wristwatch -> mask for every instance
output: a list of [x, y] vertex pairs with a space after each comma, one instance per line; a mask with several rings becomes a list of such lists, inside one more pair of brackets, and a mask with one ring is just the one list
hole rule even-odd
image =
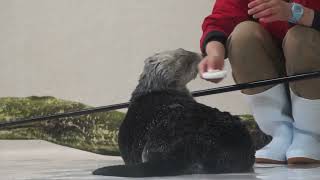
[[291, 12], [292, 12], [292, 16], [289, 20], [289, 22], [296, 24], [297, 24], [302, 17], [304, 13], [304, 9], [302, 5], [297, 3], [292, 3]]

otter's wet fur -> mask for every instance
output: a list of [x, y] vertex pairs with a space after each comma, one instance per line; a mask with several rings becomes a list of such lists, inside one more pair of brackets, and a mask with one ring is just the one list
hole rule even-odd
[[227, 112], [222, 112], [217, 109], [196, 102], [186, 88], [186, 84], [197, 76], [197, 65], [201, 59], [201, 55], [181, 49], [176, 50], [161, 52], [145, 60], [145, 65], [138, 84], [135, 90], [132, 94], [128, 111], [119, 131], [119, 147], [125, 165], [121, 165], [105, 167], [95, 170], [93, 174], [98, 175], [128, 177], [138, 177], [169, 176], [187, 174], [231, 173], [246, 172], [252, 171], [252, 167], [254, 163], [255, 148], [250, 135], [248, 131], [237, 116], [234, 116]]

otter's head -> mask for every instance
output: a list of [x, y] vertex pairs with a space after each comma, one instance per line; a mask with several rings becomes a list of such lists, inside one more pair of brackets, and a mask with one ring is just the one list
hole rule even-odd
[[201, 59], [202, 58], [200, 54], [184, 50], [185, 49], [178, 49], [176, 50], [166, 51], [158, 53], [146, 59], [143, 72], [140, 77], [138, 86], [137, 90], [141, 91], [164, 90], [169, 89], [182, 90], [186, 90], [186, 84], [196, 77], [198, 72], [197, 70], [197, 66]]

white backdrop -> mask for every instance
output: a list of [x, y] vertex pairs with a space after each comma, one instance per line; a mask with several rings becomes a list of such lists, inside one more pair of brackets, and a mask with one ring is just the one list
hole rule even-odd
[[[33, 95], [39, 96], [48, 95], [70, 100], [78, 101], [95, 106], [126, 102], [135, 86], [145, 58], [156, 52], [169, 49], [183, 48], [199, 52], [199, 41], [201, 34], [201, 25], [204, 17], [210, 13], [213, 4], [212, 0], [73, 0], [0, 0], [0, 97], [17, 96], [21, 97]], [[248, 113], [248, 108], [239, 92], [234, 92], [221, 95], [217, 95], [198, 98], [200, 102], [237, 114]], [[191, 90], [196, 90], [233, 84], [229, 64], [226, 65], [229, 70], [229, 78], [217, 85], [198, 79], [192, 82], [189, 86]]]

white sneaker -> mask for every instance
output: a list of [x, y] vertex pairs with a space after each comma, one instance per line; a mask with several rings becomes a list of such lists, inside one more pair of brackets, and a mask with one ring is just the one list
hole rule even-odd
[[286, 163], [286, 153], [288, 149], [292, 142], [292, 124], [293, 120], [290, 115], [291, 105], [289, 101], [287, 93], [283, 84], [280, 84], [269, 89], [261, 93], [253, 95], [245, 95], [254, 117], [259, 127], [264, 133], [272, 136], [273, 138], [271, 142], [266, 146], [256, 152], [256, 163], [274, 163], [278, 164]]
[[264, 163], [281, 164], [285, 164], [286, 162], [286, 153], [292, 141], [292, 125], [288, 123], [287, 124], [283, 123], [284, 124], [278, 124], [275, 132], [272, 136], [273, 137], [271, 142], [267, 145], [261, 149], [257, 151], [256, 152], [255, 157], [256, 155], [256, 163]]
[[288, 160], [288, 164], [297, 164], [316, 163], [320, 163], [320, 100], [311, 100], [300, 97], [291, 92], [292, 104], [292, 110], [294, 121], [294, 130], [293, 141], [286, 154]]

